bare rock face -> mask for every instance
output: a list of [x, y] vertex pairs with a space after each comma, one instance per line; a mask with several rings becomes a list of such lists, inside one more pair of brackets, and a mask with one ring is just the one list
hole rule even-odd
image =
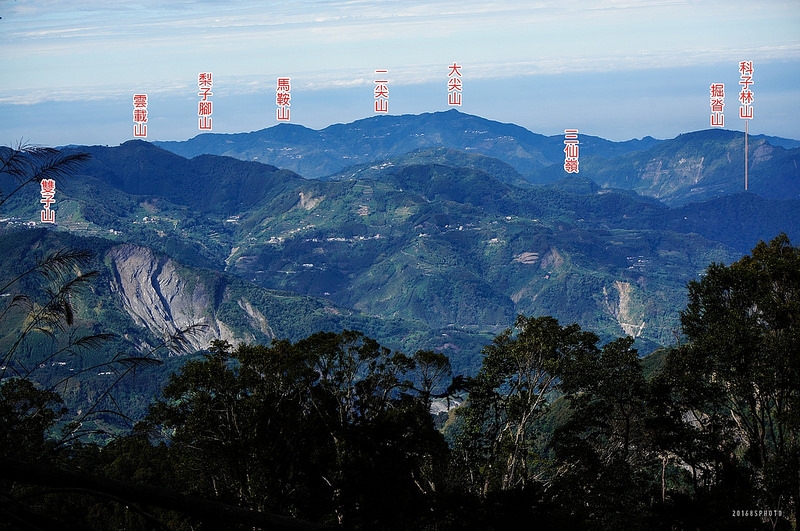
[[639, 318], [639, 312], [633, 311], [632, 298], [633, 287], [630, 283], [617, 280], [614, 283], [614, 287], [618, 293], [618, 301], [609, 298], [609, 294], [607, 289], [603, 286], [604, 304], [607, 312], [615, 318], [625, 333], [626, 334], [635, 338], [640, 336], [646, 324], [645, 321]]
[[196, 279], [182, 277], [175, 262], [170, 258], [158, 257], [148, 248], [130, 244], [125, 244], [112, 248], [107, 254], [114, 277], [111, 283], [112, 292], [118, 294], [125, 310], [138, 325], [146, 328], [157, 337], [166, 339], [177, 331], [194, 324], [204, 325], [205, 329], [194, 334], [190, 334], [187, 338], [193, 349], [206, 349], [212, 339], [223, 339], [235, 344], [244, 340], [252, 341], [252, 337], [237, 337], [231, 329], [214, 316], [213, 300], [203, 283]]

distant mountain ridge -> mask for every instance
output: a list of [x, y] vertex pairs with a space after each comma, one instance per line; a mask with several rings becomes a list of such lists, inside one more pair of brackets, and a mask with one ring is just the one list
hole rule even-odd
[[[245, 291], [269, 289], [314, 298], [316, 306], [388, 334], [380, 341], [412, 348], [443, 348], [455, 356], [455, 366], [475, 366], [482, 340], [512, 323], [515, 315], [552, 315], [566, 323], [576, 322], [608, 339], [624, 333], [636, 336], [644, 351], [674, 341], [687, 283], [714, 261], [729, 263], [780, 232], [800, 240], [800, 201], [796, 197], [798, 148], [775, 146], [763, 138], [751, 138], [751, 192], [742, 192], [737, 159], [743, 156], [738, 132], [701, 131], [662, 141], [648, 138], [623, 144], [581, 135], [581, 173], [563, 172], [563, 138], [538, 135], [520, 127], [450, 111], [416, 116], [378, 117], [316, 131], [287, 124], [256, 133], [239, 135], [201, 135], [194, 140], [213, 144], [223, 141], [232, 151], [242, 141], [317, 170], [321, 178], [308, 178], [274, 165], [209, 154], [187, 158], [138, 139], [116, 147], [78, 146], [69, 148], [92, 155], [76, 176], [58, 183], [56, 230], [106, 239], [172, 259], [175, 272], [186, 266], [238, 277]], [[9, 225], [38, 218], [39, 196], [33, 188], [3, 204]], [[129, 316], [153, 332], [171, 311], [158, 297], [126, 307]], [[263, 323], [247, 304], [269, 318], [250, 297], [239, 297], [234, 308], [241, 339], [247, 326], [259, 331]], [[231, 338], [232, 322], [206, 314], [186, 301], [178, 315], [206, 315], [212, 335]], [[135, 274], [129, 283], [117, 282], [119, 296], [156, 282]], [[130, 263], [120, 254], [107, 256], [115, 263]], [[0, 182], [0, 190], [13, 189], [13, 182]], [[208, 290], [197, 296], [211, 301]]]
[[[674, 340], [687, 283], [713, 261], [729, 263], [750, 250], [759, 239], [770, 239], [783, 230], [794, 240], [800, 239], [800, 201], [767, 200], [752, 193], [739, 193], [674, 209], [629, 190], [601, 188], [581, 174], [544, 186], [533, 185], [507, 163], [475, 153], [439, 147], [417, 150], [381, 162], [350, 167], [326, 180], [308, 179], [273, 166], [212, 155], [187, 159], [143, 141], [130, 141], [118, 147], [78, 147], [93, 156], [75, 177], [60, 183], [57, 202], [58, 230], [110, 239], [115, 243], [153, 249], [181, 265], [235, 275], [256, 292], [264, 288], [315, 298], [317, 307], [328, 308], [385, 334], [378, 340], [411, 348], [442, 348], [453, 355], [456, 367], [475, 367], [482, 340], [511, 324], [516, 314], [551, 315], [566, 323], [576, 322], [608, 339], [627, 333], [637, 336], [643, 352]], [[151, 301], [128, 305], [128, 311], [155, 331], [170, 311], [156, 295]], [[247, 302], [274, 323], [252, 295], [233, 299], [240, 330], [263, 325], [256, 312], [247, 313]], [[20, 195], [4, 206], [10, 216], [34, 220], [39, 206], [35, 189], [29, 197]], [[119, 295], [153, 283], [153, 275], [136, 276], [128, 284], [117, 281]], [[181, 316], [205, 314], [167, 286], [159, 289], [182, 304]], [[223, 338], [226, 329], [208, 314], [210, 329]], [[119, 254], [109, 256], [114, 263], [132, 263]], [[211, 302], [210, 290], [192, 291]], [[217, 318], [233, 331], [230, 320]]]
[[[532, 184], [545, 184], [560, 181], [567, 175], [563, 170], [563, 137], [537, 134], [517, 125], [497, 122], [451, 110], [417, 115], [377, 116], [345, 124], [335, 124], [318, 131], [293, 124], [282, 124], [255, 132], [235, 134], [202, 134], [183, 142], [155, 142], [159, 146], [189, 158], [204, 154], [213, 154], [260, 162], [291, 170], [307, 178], [344, 178], [350, 167], [361, 168], [416, 153], [447, 149], [488, 156], [504, 162]], [[671, 140], [657, 140], [651, 137], [623, 142], [614, 142], [589, 135], [580, 135], [580, 174], [603, 187], [626, 189], [676, 205], [705, 200], [742, 191], [744, 178], [743, 133], [714, 129], [683, 134]], [[750, 189], [756, 194], [773, 199], [800, 198], [800, 141], [760, 135], [750, 137]]]
[[[744, 143], [742, 133], [725, 130], [705, 130], [683, 134], [644, 151], [630, 153], [610, 159], [590, 158], [582, 165], [581, 176], [592, 180], [601, 186], [626, 189], [661, 200], [671, 205], [681, 205], [696, 201], [703, 201], [744, 191]], [[762, 197], [773, 199], [800, 199], [800, 147], [788, 149], [770, 144], [766, 137], [752, 137], [749, 142], [749, 190]]]
[[[524, 175], [563, 159], [563, 137], [540, 135], [515, 124], [501, 123], [453, 110], [440, 112], [398, 116], [392, 115], [371, 117], [346, 124], [335, 124], [320, 130], [314, 130], [295, 124], [282, 124], [249, 133], [226, 134], [204, 133], [186, 141], [154, 142], [159, 146], [188, 158], [203, 154], [225, 155], [244, 160], [255, 160], [294, 171], [307, 178], [322, 178], [355, 164], [369, 163], [423, 149], [444, 147], [477, 153], [499, 159], [511, 165]], [[620, 155], [656, 145], [659, 141], [651, 137], [623, 142], [613, 142], [597, 137], [581, 135], [583, 146], [607, 157]]]
[[[800, 241], [800, 200], [794, 198], [798, 148], [777, 146], [764, 138], [751, 138], [751, 192], [743, 192], [736, 160], [743, 156], [738, 133], [727, 131], [699, 131], [663, 141], [646, 139], [622, 146], [582, 136], [581, 173], [567, 175], [562, 169], [562, 138], [536, 135], [515, 126], [450, 112], [388, 119], [372, 119], [333, 128], [364, 140], [365, 152], [382, 158], [355, 164], [353, 159], [335, 159], [342, 151], [317, 146], [340, 141], [298, 126], [272, 128], [292, 133], [299, 143], [291, 149], [274, 139], [271, 150], [307, 165], [348, 162], [338, 170], [313, 180], [274, 165], [209, 154], [187, 158], [138, 139], [116, 147], [72, 146], [92, 157], [74, 176], [59, 180], [55, 206], [57, 225], [29, 229], [41, 209], [38, 186], [26, 187], [3, 204], [0, 225], [0, 269], [11, 275], [51, 249], [91, 247], [97, 254], [92, 267], [102, 274], [77, 303], [80, 329], [115, 333], [112, 343], [83, 359], [61, 359], [46, 369], [57, 379], [121, 352], [146, 352], [181, 326], [196, 322], [206, 327], [190, 340], [191, 349], [206, 347], [212, 339], [266, 343], [274, 338], [299, 339], [319, 330], [356, 329], [408, 355], [421, 348], [448, 354], [456, 374], [474, 374], [480, 364], [482, 349], [519, 314], [556, 317], [562, 324], [576, 323], [607, 341], [629, 333], [642, 355], [675, 342], [688, 281], [699, 278], [711, 262], [732, 263], [758, 243], [785, 231], [794, 242]], [[156, 390], [179, 361], [166, 358], [164, 372], [140, 381], [125, 395], [132, 405]], [[448, 147], [429, 140], [444, 122], [449, 143], [465, 130], [474, 150]], [[88, 373], [79, 386], [86, 396], [101, 389], [107, 374]], [[0, 174], [0, 191], [14, 190], [18, 183], [7, 174]], [[0, 331], [0, 343], [14, 339], [16, 321]]]

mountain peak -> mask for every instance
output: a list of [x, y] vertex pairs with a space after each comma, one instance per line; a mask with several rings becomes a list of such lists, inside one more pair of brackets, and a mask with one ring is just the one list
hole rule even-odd
[[[307, 178], [342, 179], [345, 174], [363, 171], [362, 165], [372, 165], [430, 149], [447, 149], [494, 158], [511, 167], [530, 184], [549, 184], [563, 179], [564, 144], [562, 135], [544, 136], [514, 124], [504, 123], [450, 109], [420, 114], [370, 116], [350, 123], [331, 125], [319, 131], [295, 124], [281, 124], [255, 132], [231, 135], [205, 134], [184, 142], [156, 142], [159, 146], [186, 157], [193, 157], [202, 153], [230, 156], [244, 160], [259, 162], [290, 170]], [[580, 136], [581, 175], [605, 187], [628, 189], [675, 204], [707, 199], [740, 190], [738, 174], [743, 172], [743, 133], [731, 130], [708, 129], [684, 133], [670, 140], [658, 140], [648, 136], [641, 139], [615, 142], [590, 135]], [[791, 175], [799, 154], [791, 151], [794, 141], [754, 135], [750, 143], [754, 190], [767, 198], [797, 198], [800, 193], [800, 179]], [[422, 159], [447, 164], [448, 155], [428, 153]], [[526, 184], [515, 178], [502, 180], [520, 185]], [[459, 165], [467, 162], [465, 157], [456, 157]]]

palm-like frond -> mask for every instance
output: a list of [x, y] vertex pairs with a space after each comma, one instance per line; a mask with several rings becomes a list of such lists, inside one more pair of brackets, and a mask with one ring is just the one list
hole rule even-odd
[[112, 333], [97, 333], [99, 334], [94, 334], [82, 336], [76, 340], [71, 340], [67, 350], [75, 354], [79, 353], [77, 351], [85, 349], [88, 350], [99, 348], [103, 344], [113, 339], [116, 335]]
[[80, 166], [89, 160], [92, 157], [87, 153], [80, 152], [67, 154], [56, 150], [56, 153], [49, 154], [37, 168], [37, 174], [32, 178], [39, 182], [44, 179], [53, 179], [58, 182], [61, 178], [71, 175], [78, 170]]
[[12, 196], [25, 186], [46, 179], [55, 179], [58, 183], [62, 178], [74, 173], [84, 163], [90, 159], [90, 154], [81, 152], [67, 153], [60, 150], [48, 147], [31, 146], [21, 142], [15, 147], [0, 147], [0, 174], [4, 173], [13, 176], [19, 184], [12, 192], [0, 198], [0, 206]]
[[158, 348], [165, 347], [174, 352], [180, 354], [184, 354], [189, 352], [191, 348], [190, 336], [202, 333], [208, 329], [208, 325], [200, 323], [194, 323], [173, 333], [165, 342], [154, 350], [157, 350]]
[[[17, 339], [3, 357], [3, 367], [7, 366], [14, 357], [16, 350], [30, 333], [35, 330], [54, 339], [56, 331], [65, 331], [74, 324], [74, 313], [70, 296], [78, 289], [98, 275], [97, 271], [91, 271], [79, 275], [53, 287], [46, 288], [47, 299], [40, 307], [26, 297], [18, 299], [20, 307], [27, 302], [31, 307], [22, 330]], [[0, 378], [6, 372], [4, 370], [0, 372]]]
[[74, 311], [72, 306], [71, 297], [73, 293], [98, 275], [98, 271], [91, 271], [75, 277], [54, 288], [46, 288], [48, 299], [40, 311], [34, 314], [30, 318], [35, 327], [42, 325], [51, 329], [56, 329], [64, 331], [73, 325], [74, 321]]
[[37, 262], [35, 271], [48, 279], [52, 279], [66, 275], [88, 265], [95, 254], [87, 249], [67, 249], [65, 250], [59, 250], [49, 254], [45, 257]]
[[[79, 419], [74, 422], [79, 426], [92, 416], [104, 413], [114, 415], [124, 419], [130, 420], [122, 411], [113, 395], [113, 391], [122, 379], [131, 374], [135, 377], [137, 369], [160, 365], [164, 363], [154, 355], [157, 351], [164, 348], [177, 352], [187, 352], [191, 346], [189, 339], [192, 335], [205, 331], [209, 326], [198, 323], [194, 323], [175, 332], [161, 343], [142, 356], [130, 356], [123, 352], [119, 352], [109, 361], [94, 365], [73, 373], [53, 385], [49, 390], [54, 390], [80, 374], [97, 370], [101, 368], [109, 369], [115, 373], [114, 381], [97, 398], [91, 406], [83, 412]], [[87, 434], [76, 429], [68, 432], [57, 444], [62, 446]], [[110, 402], [114, 408], [100, 408], [104, 402]]]
[[53, 281], [74, 272], [78, 272], [80, 268], [88, 265], [94, 255], [92, 251], [85, 249], [66, 249], [53, 252], [36, 261], [36, 265], [19, 274], [0, 288], [0, 292], [3, 292], [24, 277], [33, 274], [37, 274], [42, 276], [46, 279]]
[[23, 312], [28, 314], [34, 311], [34, 302], [28, 295], [22, 294], [16, 294], [0, 314], [0, 320], [1, 322], [12, 309], [17, 308], [21, 309]]

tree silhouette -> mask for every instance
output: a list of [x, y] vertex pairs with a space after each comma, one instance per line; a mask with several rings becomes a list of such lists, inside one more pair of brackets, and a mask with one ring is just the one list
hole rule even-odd
[[793, 247], [784, 233], [768, 243], [760, 242], [749, 255], [730, 265], [711, 264], [703, 278], [689, 283], [689, 302], [680, 319], [689, 342], [670, 352], [661, 380], [674, 399], [669, 412], [673, 418], [684, 418], [686, 422], [676, 424], [671, 436], [676, 443], [675, 454], [692, 472], [696, 496], [723, 497], [739, 505], [780, 511], [789, 518], [774, 519], [779, 528], [789, 522], [796, 526], [798, 498], [800, 490], [800, 248]]
[[71, 175], [83, 164], [88, 161], [90, 157], [89, 153], [77, 152], [69, 153], [50, 147], [33, 146], [20, 142], [16, 147], [0, 146], [0, 176], [6, 175], [12, 178], [16, 187], [9, 193], [0, 192], [0, 207], [24, 187], [34, 183], [39, 183], [45, 179], [53, 179], [58, 184], [62, 179]]

